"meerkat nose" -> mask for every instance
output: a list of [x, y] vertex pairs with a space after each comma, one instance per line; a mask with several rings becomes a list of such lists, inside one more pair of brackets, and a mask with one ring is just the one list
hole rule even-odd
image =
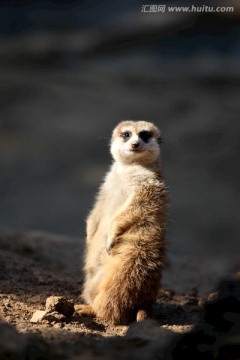
[[139, 147], [139, 142], [137, 141], [133, 142], [131, 144], [132, 149], [135, 149]]

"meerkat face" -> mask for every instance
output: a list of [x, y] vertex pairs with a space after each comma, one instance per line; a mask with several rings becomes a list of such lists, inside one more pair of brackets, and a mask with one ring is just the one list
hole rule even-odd
[[159, 158], [160, 152], [160, 143], [161, 141], [160, 132], [157, 127], [153, 124], [149, 122], [143, 121], [123, 121], [115, 128], [112, 135], [111, 144], [111, 152], [114, 159], [123, 163], [128, 164], [135, 163], [150, 164], [155, 162]]

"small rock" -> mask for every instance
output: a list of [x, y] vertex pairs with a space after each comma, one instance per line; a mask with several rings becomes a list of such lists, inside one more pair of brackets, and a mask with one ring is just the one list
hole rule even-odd
[[210, 293], [207, 298], [208, 301], [216, 301], [217, 300], [219, 296], [219, 292], [217, 291]]
[[198, 301], [198, 307], [203, 308], [206, 302], [206, 298], [204, 297], [200, 297]]
[[190, 297], [186, 299], [185, 304], [186, 305], [198, 305], [199, 302], [197, 298], [193, 297], [192, 298]]
[[56, 323], [52, 326], [55, 328], [59, 328], [59, 329], [64, 327], [66, 325], [62, 322], [60, 323]]
[[57, 323], [66, 321], [66, 316], [63, 315], [55, 311], [50, 313], [45, 311], [37, 310], [33, 315], [31, 319], [30, 320], [31, 323], [51, 323], [53, 322]]
[[33, 314], [33, 315], [31, 319], [30, 320], [31, 323], [37, 323], [42, 321], [44, 316], [46, 313], [46, 311], [38, 310]]
[[50, 323], [55, 323], [53, 324], [66, 321], [66, 316], [55, 311], [56, 312], [50, 312], [52, 313], [46, 312], [45, 314], [42, 319], [42, 320], [46, 320]]
[[67, 317], [70, 317], [74, 312], [74, 303], [61, 296], [50, 296], [52, 297], [48, 297], [46, 301], [46, 312], [48, 313], [57, 312]]
[[175, 291], [170, 289], [160, 289], [158, 293], [158, 298], [160, 298], [162, 300], [169, 300], [173, 299], [174, 295], [175, 295]]
[[27, 324], [25, 323], [19, 323], [17, 326], [17, 330], [20, 332], [24, 332], [27, 328]]
[[49, 325], [49, 321], [48, 320], [44, 320], [44, 318], [41, 322], [42, 325]]

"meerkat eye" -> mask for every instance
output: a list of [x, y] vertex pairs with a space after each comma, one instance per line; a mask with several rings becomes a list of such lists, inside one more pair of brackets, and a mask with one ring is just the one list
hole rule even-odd
[[127, 141], [131, 136], [131, 132], [127, 131], [124, 132], [120, 135], [124, 138], [123, 139]]
[[139, 136], [141, 139], [142, 140], [146, 143], [147, 143], [152, 136], [152, 133], [149, 131], [141, 131], [139, 134]]

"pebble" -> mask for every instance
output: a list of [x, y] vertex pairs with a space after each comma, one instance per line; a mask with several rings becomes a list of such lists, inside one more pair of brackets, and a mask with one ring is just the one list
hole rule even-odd
[[51, 296], [47, 298], [46, 303], [46, 311], [50, 313], [53, 312], [57, 312], [67, 317], [69, 317], [73, 315], [74, 311], [74, 306], [73, 302], [68, 300], [65, 298], [61, 296]]
[[46, 303], [46, 309], [44, 310], [38, 310], [35, 312], [30, 320], [31, 323], [46, 323], [46, 322], [54, 326], [58, 323], [61, 323], [66, 321], [68, 317], [72, 316], [74, 312], [74, 306], [73, 302], [68, 300], [65, 298], [61, 296], [52, 296], [47, 298]]
[[31, 319], [30, 320], [31, 323], [37, 323], [42, 321], [44, 316], [46, 313], [46, 312], [41, 310], [37, 310], [33, 315]]

